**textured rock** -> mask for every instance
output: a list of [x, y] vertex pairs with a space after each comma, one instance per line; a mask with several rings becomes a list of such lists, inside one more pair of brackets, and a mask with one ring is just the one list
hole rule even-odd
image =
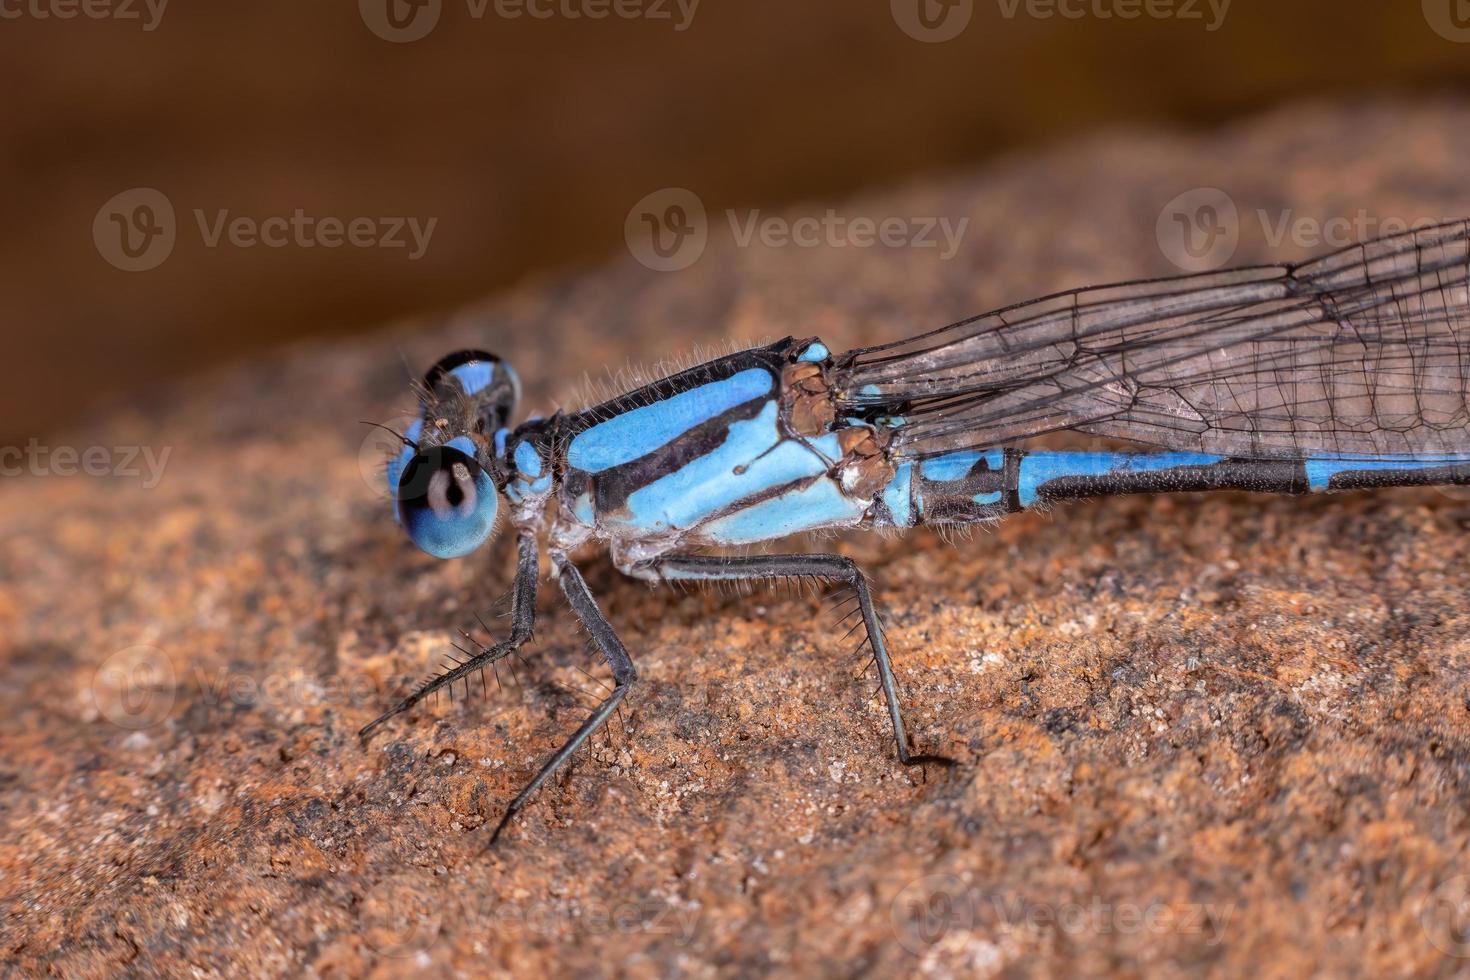
[[808, 595], [681, 593], [624, 580], [596, 553], [581, 563], [644, 678], [614, 730], [544, 790], [495, 851], [481, 855], [485, 826], [584, 713], [605, 674], [550, 588], [519, 681], [401, 717], [365, 749], [354, 732], [451, 650], [450, 643], [508, 588], [514, 555], [507, 539], [474, 559], [444, 564], [416, 554], [389, 519], [358, 418], [388, 419], [414, 372], [452, 346], [484, 345], [512, 359], [541, 410], [586, 373], [722, 339], [821, 334], [836, 348], [896, 336], [1067, 285], [1173, 271], [1155, 237], [1164, 202], [1200, 184], [1226, 189], [1241, 213], [1240, 262], [1318, 251], [1304, 236], [1267, 248], [1280, 214], [1415, 219], [1470, 214], [1470, 111], [1459, 104], [1301, 107], [1202, 137], [1125, 133], [997, 163], [983, 172], [842, 203], [844, 215], [971, 218], [963, 250], [947, 263], [929, 249], [738, 249], [716, 215], [708, 253], [685, 273], [655, 274], [624, 258], [580, 277], [528, 288], [450, 320], [407, 324], [369, 340], [305, 347], [144, 397], [95, 427], [55, 436], [50, 445], [168, 449], [163, 478], [27, 476], [0, 481], [0, 654], [5, 662], [0, 779], [0, 881], [5, 957], [27, 972], [455, 973], [536, 971], [721, 974], [774, 970], [1030, 973], [1401, 973], [1466, 969], [1461, 902], [1470, 886], [1470, 560], [1465, 493], [1428, 490], [1306, 499], [1222, 495], [1088, 501], [947, 544], [929, 533], [828, 542], [863, 563], [879, 585], [916, 746], [956, 756], [958, 769], [921, 775], [894, 764], [882, 709], [826, 602]]

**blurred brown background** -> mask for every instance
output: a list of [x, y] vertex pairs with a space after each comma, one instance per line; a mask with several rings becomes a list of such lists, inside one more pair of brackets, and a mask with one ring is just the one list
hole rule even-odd
[[[406, 313], [449, 308], [532, 274], [622, 254], [624, 217], [642, 196], [669, 185], [693, 188], [710, 208], [837, 200], [858, 189], [971, 166], [1016, 146], [1123, 123], [1204, 126], [1294, 97], [1460, 88], [1470, 77], [1470, 5], [1463, 0], [1354, 4], [1333, 0], [1151, 0], [892, 0], [683, 0], [383, 0], [160, 5], [159, 0], [3, 0], [0, 4], [0, 122], [5, 230], [0, 242], [7, 366], [0, 410], [0, 440], [19, 440], [196, 366], [303, 336], [363, 330]], [[390, 248], [208, 247], [193, 214], [209, 216], [400, 217], [438, 220], [422, 258]], [[94, 241], [93, 220], [110, 197], [137, 186], [160, 190], [177, 211], [177, 243], [165, 262], [148, 271], [126, 272], [108, 263]], [[964, 28], [947, 42], [923, 43], [919, 4], [937, 36]], [[395, 23], [419, 40], [390, 43]], [[1126, 20], [1118, 14], [1152, 9], [1171, 13]]]

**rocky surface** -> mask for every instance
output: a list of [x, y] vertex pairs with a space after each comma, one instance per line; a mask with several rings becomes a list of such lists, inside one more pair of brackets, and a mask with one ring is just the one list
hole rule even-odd
[[[948, 544], [930, 533], [824, 542], [861, 562], [878, 583], [916, 745], [961, 763], [926, 775], [895, 765], [882, 710], [827, 601], [802, 593], [684, 594], [625, 580], [596, 552], [581, 563], [644, 678], [618, 722], [484, 854], [487, 823], [579, 720], [605, 676], [552, 588], [543, 591], [539, 635], [518, 670], [395, 721], [365, 748], [355, 731], [450, 652], [456, 630], [492, 608], [511, 580], [510, 541], [470, 560], [443, 564], [415, 553], [392, 522], [376, 483], [381, 445], [355, 423], [409, 405], [407, 378], [452, 346], [488, 346], [517, 364], [534, 410], [552, 408], [584, 375], [703, 344], [819, 333], [835, 347], [881, 340], [1064, 286], [1173, 271], [1157, 219], [1172, 197], [1203, 185], [1224, 190], [1238, 211], [1239, 262], [1319, 252], [1311, 224], [1336, 215], [1367, 223], [1470, 214], [1470, 109], [1453, 103], [1303, 106], [1200, 137], [1124, 132], [1000, 161], [982, 171], [831, 205], [846, 217], [970, 218], [961, 250], [947, 262], [933, 249], [739, 246], [714, 214], [708, 251], [685, 272], [654, 273], [624, 256], [588, 273], [527, 287], [458, 316], [400, 325], [365, 341], [306, 346], [139, 398], [93, 426], [47, 437], [46, 473], [0, 480], [0, 733], [0, 926], [6, 970], [74, 976], [241, 973], [738, 975], [750, 972], [1229, 975], [1452, 973], [1470, 968], [1464, 913], [1470, 886], [1470, 495], [1429, 489], [1304, 499], [1225, 495], [1087, 501]], [[63, 448], [104, 447], [113, 476], [66, 476]], [[122, 474], [128, 446], [151, 451]]]

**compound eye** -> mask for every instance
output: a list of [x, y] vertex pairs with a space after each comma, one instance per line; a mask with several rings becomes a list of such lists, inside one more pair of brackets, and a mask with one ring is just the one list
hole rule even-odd
[[480, 350], [463, 350], [445, 356], [430, 369], [424, 379], [423, 388], [429, 397], [424, 409], [431, 414], [438, 412], [440, 405], [466, 398], [473, 404], [480, 432], [491, 433], [508, 425], [520, 398], [520, 382], [514, 370], [496, 355]]
[[473, 512], [476, 504], [476, 487], [468, 466], [461, 462], [455, 461], [445, 468], [438, 469], [430, 474], [426, 500], [436, 519], [444, 520], [458, 519]]
[[472, 457], [453, 446], [443, 446], [416, 453], [404, 467], [398, 484], [397, 509], [399, 518], [410, 537], [421, 550], [440, 558], [462, 557], [478, 549], [493, 533], [498, 512], [498, 500], [493, 482]]

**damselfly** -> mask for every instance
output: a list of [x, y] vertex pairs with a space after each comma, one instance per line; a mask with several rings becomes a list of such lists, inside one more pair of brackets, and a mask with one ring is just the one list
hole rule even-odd
[[[1009, 307], [896, 343], [835, 353], [817, 339], [788, 339], [707, 361], [582, 411], [511, 425], [521, 387], [510, 365], [480, 350], [456, 353], [436, 363], [422, 383], [421, 410], [387, 471], [398, 520], [418, 547], [443, 559], [467, 556], [491, 538], [503, 495], [520, 545], [509, 636], [426, 683], [362, 731], [364, 736], [428, 696], [510, 656], [531, 639], [541, 547], [563, 593], [611, 669], [614, 687], [509, 805], [491, 842], [553, 772], [609, 718], [637, 680], [633, 658], [603, 615], [570, 554], [589, 541], [605, 543], [620, 571], [648, 581], [832, 580], [852, 587], [881, 684], [900, 763], [948, 762], [910, 750], [890, 660], [867, 580], [850, 559], [834, 554], [711, 554], [805, 532], [976, 524], [1075, 498], [1167, 491], [1241, 490], [1295, 494], [1391, 486], [1470, 484], [1470, 222], [1462, 221], [1370, 241], [1317, 260], [1075, 290]], [[1163, 451], [1072, 452], [1036, 449], [1033, 439], [1065, 429]]]

